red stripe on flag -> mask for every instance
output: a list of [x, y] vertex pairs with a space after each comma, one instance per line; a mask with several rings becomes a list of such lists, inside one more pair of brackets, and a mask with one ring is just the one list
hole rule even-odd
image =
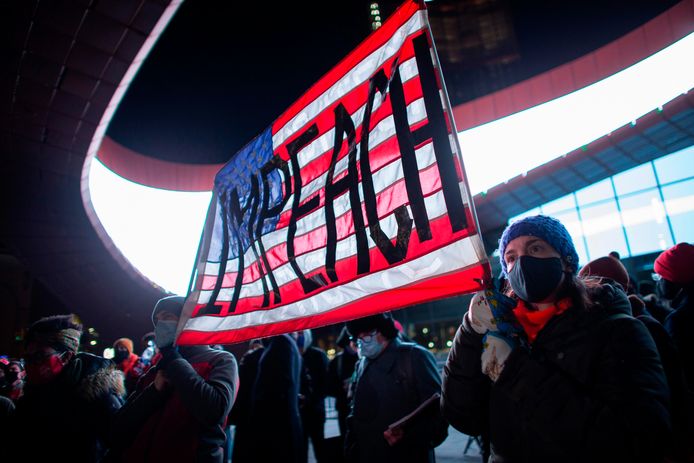
[[[380, 193], [377, 197], [377, 210], [380, 220], [389, 215], [398, 207], [408, 204], [405, 181], [401, 178]], [[299, 256], [326, 246], [327, 229], [325, 224], [304, 234], [295, 236], [295, 255]], [[437, 165], [435, 163], [419, 173], [424, 196], [427, 197], [440, 191], [441, 185]], [[288, 261], [285, 241], [266, 250], [269, 265], [273, 270]], [[350, 210], [335, 219], [338, 241], [354, 234], [354, 224]], [[257, 261], [245, 268], [243, 282], [245, 284], [258, 280], [260, 276]], [[202, 290], [210, 290], [214, 288], [217, 279], [216, 275], [204, 275]], [[236, 272], [229, 272], [224, 275], [222, 288], [235, 286]], [[366, 217], [365, 206], [362, 202], [361, 207], [366, 227], [370, 226]]]
[[[487, 261], [451, 273], [416, 282], [407, 286], [388, 290], [368, 296], [344, 306], [316, 315], [263, 325], [256, 325], [234, 330], [211, 332], [184, 330], [177, 340], [177, 345], [208, 344], [224, 343], [228, 344], [240, 342], [255, 338], [266, 337], [311, 328], [316, 328], [416, 304], [476, 291], [482, 289], [478, 281], [486, 281], [490, 278], [491, 272]], [[461, 307], [461, 316], [465, 310]]]
[[[301, 168], [302, 184], [306, 185], [326, 172], [329, 168], [333, 150], [332, 147], [317, 157]], [[404, 95], [406, 104], [408, 105], [422, 97], [422, 88], [418, 77], [414, 77], [403, 84]], [[372, 113], [369, 130], [373, 130], [374, 127], [383, 120], [392, 115], [392, 108], [390, 102], [390, 94], [387, 92], [385, 101]], [[319, 134], [323, 135], [334, 128], [334, 115], [331, 111], [329, 115], [329, 125], [319, 129]], [[337, 162], [348, 154], [348, 140], [345, 138], [339, 152]], [[355, 140], [360, 141], [362, 136], [363, 126], [355, 122], [356, 130]], [[353, 114], [361, 106], [366, 102], [366, 95], [358, 104], [354, 104], [355, 108], [347, 108], [349, 114]], [[377, 145], [370, 146], [370, 150], [375, 149]], [[416, 124], [420, 126], [421, 122]]]
[[[224, 316], [260, 310], [266, 310], [282, 306], [309, 297], [332, 287], [345, 284], [363, 276], [357, 276], [357, 256], [353, 255], [336, 262], [335, 269], [339, 280], [307, 296], [304, 292], [298, 278], [280, 286], [282, 300], [281, 304], [262, 308], [263, 296], [253, 296], [239, 299], [234, 314], [228, 314], [229, 301], [217, 301], [223, 308], [218, 316]], [[450, 222], [446, 214], [430, 222], [432, 237], [442, 236], [446, 239], [433, 239], [421, 242], [415, 230], [412, 231], [406, 259], [398, 264], [390, 266], [377, 247], [369, 250], [370, 262], [370, 274], [390, 267], [393, 268], [427, 254], [456, 241], [463, 239], [470, 235], [468, 228], [452, 234], [450, 228]], [[307, 273], [307, 278], [319, 273], [326, 275], [322, 266], [320, 269]], [[470, 211], [466, 207], [466, 212]]]
[[372, 34], [345, 58], [325, 75], [293, 104], [279, 117], [273, 122], [272, 129], [273, 136], [308, 105], [318, 98], [351, 70], [377, 49], [387, 42], [394, 33], [403, 25], [420, 9], [424, 9], [424, 5], [414, 0], [404, 4], [393, 13], [378, 31]]
[[[394, 135], [369, 150], [369, 162], [374, 176], [380, 169], [393, 162], [401, 158], [397, 137]], [[292, 213], [291, 208], [281, 213], [275, 229], [280, 229], [288, 226]], [[324, 190], [322, 187], [319, 191], [302, 200], [301, 205], [316, 196], [319, 196], [319, 207], [324, 207]], [[428, 121], [424, 120], [411, 126], [411, 130], [415, 130], [425, 125]], [[357, 168], [359, 181], [361, 182], [361, 166], [357, 162]], [[327, 162], [326, 171], [329, 166], [329, 156]], [[340, 158], [344, 157], [347, 153], [343, 153]], [[340, 177], [336, 177], [334, 181], [338, 181]], [[415, 147], [418, 149], [426, 144]], [[463, 179], [460, 175], [458, 179]]]

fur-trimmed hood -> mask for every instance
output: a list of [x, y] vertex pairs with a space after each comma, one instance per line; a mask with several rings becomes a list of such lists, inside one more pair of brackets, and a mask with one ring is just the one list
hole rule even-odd
[[115, 394], [121, 397], [125, 396], [125, 390], [123, 374], [116, 368], [114, 363], [107, 359], [86, 353], [79, 353], [71, 363], [70, 371], [66, 372], [75, 385], [75, 394], [87, 402], [91, 402], [102, 398], [108, 394]]

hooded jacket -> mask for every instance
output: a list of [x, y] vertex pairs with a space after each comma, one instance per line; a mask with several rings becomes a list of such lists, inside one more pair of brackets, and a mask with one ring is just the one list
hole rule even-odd
[[125, 392], [122, 376], [111, 361], [88, 353], [78, 353], [65, 367], [55, 380], [46, 385], [33, 385], [27, 382], [24, 395], [17, 403], [12, 429], [15, 436], [7, 441], [14, 443], [10, 446], [22, 453], [16, 457], [33, 461], [57, 461], [90, 462], [99, 461], [105, 453], [111, 420], [122, 404], [122, 398]]
[[573, 307], [550, 320], [539, 333], [531, 348], [517, 347], [512, 351], [498, 380], [494, 384], [481, 371], [482, 337], [464, 323], [459, 329], [444, 369], [442, 405], [444, 415], [455, 428], [469, 435], [488, 435], [491, 442], [491, 462], [595, 462], [606, 461], [653, 462], [661, 459], [670, 429], [669, 392], [660, 359], [652, 338], [641, 322], [629, 316], [629, 303], [624, 292], [606, 284], [592, 294], [593, 306], [588, 310]]

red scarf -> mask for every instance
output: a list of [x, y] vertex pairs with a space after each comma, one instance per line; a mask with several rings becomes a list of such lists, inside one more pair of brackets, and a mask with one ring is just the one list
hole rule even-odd
[[571, 306], [570, 298], [566, 298], [559, 301], [554, 305], [543, 310], [537, 310], [529, 307], [524, 301], [520, 300], [513, 311], [517, 319], [524, 329], [531, 344], [534, 342], [538, 334], [553, 317], [562, 313]]

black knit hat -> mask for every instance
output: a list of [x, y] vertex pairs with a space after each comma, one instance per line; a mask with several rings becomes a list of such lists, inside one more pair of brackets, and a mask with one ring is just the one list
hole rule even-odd
[[398, 332], [391, 315], [388, 313], [381, 313], [347, 322], [346, 327], [351, 337], [355, 337], [362, 333], [370, 332], [376, 330], [389, 339], [393, 339], [397, 336]]
[[176, 315], [180, 318], [185, 301], [185, 297], [179, 296], [170, 296], [161, 299], [157, 302], [152, 313], [152, 322], [155, 327], [156, 325], [156, 314], [162, 311], [166, 311]]

